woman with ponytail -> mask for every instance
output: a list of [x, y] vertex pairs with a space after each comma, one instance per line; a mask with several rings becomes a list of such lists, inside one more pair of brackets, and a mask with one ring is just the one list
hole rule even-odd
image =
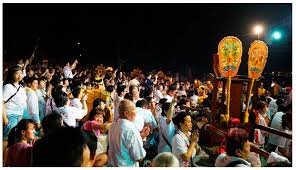
[[23, 119], [13, 128], [12, 128], [9, 134], [8, 139], [8, 150], [6, 151], [7, 155], [7, 159], [5, 161], [5, 166], [16, 167], [32, 166], [31, 165], [31, 159], [32, 147], [33, 147], [32, 143], [35, 137], [35, 129], [36, 125], [34, 121], [30, 119]]

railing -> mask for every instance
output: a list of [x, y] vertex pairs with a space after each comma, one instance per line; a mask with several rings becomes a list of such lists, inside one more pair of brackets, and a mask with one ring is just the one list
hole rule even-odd
[[291, 139], [292, 141], [292, 135], [290, 134], [285, 133], [281, 131], [277, 130], [273, 128], [263, 126], [259, 125], [255, 125], [254, 128], [257, 129], [263, 130], [270, 133], [280, 136], [284, 137], [288, 139]]

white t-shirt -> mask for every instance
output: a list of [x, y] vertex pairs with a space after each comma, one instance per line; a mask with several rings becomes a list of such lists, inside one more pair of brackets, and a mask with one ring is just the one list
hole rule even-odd
[[[287, 138], [281, 137], [279, 141], [279, 144], [275, 151], [276, 153], [283, 156], [279, 151], [278, 149], [279, 147], [284, 148], [287, 152], [288, 150], [288, 157], [291, 157], [292, 155], [291, 156], [292, 152], [292, 147], [291, 149], [292, 144], [292, 140]], [[292, 136], [292, 131], [290, 130], [285, 130], [284, 132], [288, 134], [291, 134]]]
[[172, 96], [171, 98], [171, 96], [167, 94], [168, 95], [162, 96], [168, 100], [165, 102], [172, 102], [173, 98]]
[[72, 79], [73, 78], [72, 69], [70, 67], [66, 66], [63, 68], [64, 77], [67, 78], [71, 78]]
[[163, 136], [165, 137], [168, 142], [172, 145], [173, 138], [175, 134], [175, 127], [173, 121], [171, 121], [168, 125], [166, 121], [167, 119], [166, 117], [160, 116], [159, 125], [159, 140], [158, 149], [158, 153], [165, 152], [172, 152], [171, 148], [170, 147], [164, 139]]
[[121, 102], [124, 98], [120, 96], [116, 96], [114, 102], [114, 123], [116, 121], [119, 116], [119, 106]]
[[78, 109], [82, 109], [82, 103], [81, 102], [78, 98], [74, 98], [70, 100], [70, 106], [78, 108]]
[[[254, 143], [260, 145], [258, 146], [263, 146], [265, 143], [265, 135], [266, 137], [268, 133], [263, 130], [257, 129], [255, 129], [254, 139]], [[264, 118], [260, 113], [258, 116], [259, 117], [258, 124], [259, 125], [266, 127], [268, 127]]]
[[163, 98], [163, 95], [160, 90], [156, 90], [154, 93], [154, 95], [156, 102], [160, 102], [158, 101]]
[[134, 167], [139, 167], [139, 164], [137, 160], [141, 160], [142, 159], [146, 156], [146, 152], [143, 147], [143, 142], [139, 132], [135, 126], [134, 123], [128, 120], [119, 118], [116, 122], [112, 124], [109, 130], [109, 135], [108, 142], [109, 146], [108, 155], [108, 163], [110, 166], [119, 167], [125, 166]]
[[243, 162], [245, 163], [239, 164], [238, 164], [234, 167], [251, 167], [251, 164], [247, 161], [238, 157], [229, 156], [224, 153], [223, 153], [219, 155], [216, 159], [214, 166], [217, 167], [225, 167], [232, 162], [239, 160]]
[[196, 95], [194, 95], [189, 98], [192, 100], [197, 104], [198, 102], [198, 96]]
[[68, 125], [74, 127], [76, 127], [76, 120], [79, 120], [83, 118], [83, 117], [88, 113], [84, 110], [69, 106], [65, 106], [63, 107], [59, 107], [54, 110], [56, 111], [60, 114], [61, 114], [62, 117], [64, 122]]
[[[281, 112], [277, 112], [274, 116], [272, 120], [271, 125], [270, 127], [280, 131], [284, 131], [284, 129], [282, 127], [282, 116], [286, 113]], [[274, 134], [270, 133], [269, 138], [269, 143], [276, 145], [279, 145], [280, 143], [280, 141], [282, 137], [279, 136]]]
[[34, 120], [36, 123], [40, 123], [39, 114], [39, 107], [38, 98], [36, 92], [29, 88], [28, 87], [27, 94], [27, 104], [28, 108], [29, 118]]
[[183, 161], [181, 157], [181, 155], [187, 153], [188, 150], [190, 145], [190, 142], [188, 138], [182, 131], [178, 130], [178, 131], [173, 138], [172, 145], [172, 153], [178, 158], [180, 165], [180, 167], [189, 166], [190, 168], [191, 162], [196, 154], [196, 149], [194, 148], [191, 159], [188, 161]]
[[269, 111], [270, 110], [269, 114], [271, 114], [268, 116], [272, 118], [273, 117], [275, 113], [277, 113], [278, 106], [277, 106], [276, 102], [277, 101], [271, 98], [271, 100], [268, 106]]
[[150, 110], [137, 107], [136, 108], [137, 115], [142, 115], [144, 117], [144, 121], [145, 123], [149, 123], [152, 128], [153, 129], [157, 128], [157, 123], [155, 118]]
[[3, 100], [6, 101], [12, 96], [12, 95], [17, 94], [13, 97], [5, 104], [6, 108], [7, 115], [23, 115], [25, 109], [27, 109], [27, 98], [26, 93], [24, 87], [21, 86], [18, 92], [16, 93], [16, 92], [19, 86], [15, 86], [11, 84], [7, 84], [3, 86]]

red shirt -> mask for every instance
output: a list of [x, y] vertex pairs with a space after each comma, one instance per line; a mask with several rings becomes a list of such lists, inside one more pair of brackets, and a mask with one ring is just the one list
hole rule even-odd
[[22, 167], [31, 166], [31, 160], [32, 150], [33, 146], [32, 145], [27, 143], [23, 143], [19, 142], [20, 143], [17, 143], [8, 148], [8, 155], [7, 159], [5, 163], [5, 166], [18, 167]]

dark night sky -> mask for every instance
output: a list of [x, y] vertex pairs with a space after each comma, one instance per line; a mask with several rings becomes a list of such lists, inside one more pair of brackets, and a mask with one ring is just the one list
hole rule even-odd
[[[113, 65], [117, 64], [117, 56], [128, 60], [126, 67], [138, 66], [150, 69], [160, 67], [184, 72], [186, 66], [190, 66], [196, 72], [212, 72], [212, 54], [217, 52], [218, 43], [224, 37], [230, 35], [236, 36], [242, 41], [244, 51], [239, 73], [245, 73], [247, 66], [247, 52], [251, 42], [255, 40], [257, 36], [249, 35], [256, 22], [265, 23], [265, 35], [260, 39], [267, 43], [269, 48], [269, 57], [266, 68], [267, 70], [292, 71], [292, 4], [286, 4], [3, 4], [3, 25], [4, 63], [8, 57], [19, 56], [29, 57], [34, 47], [36, 37], [40, 36], [40, 44], [37, 53], [37, 57], [49, 56], [47, 58], [56, 58], [64, 64], [64, 60], [78, 54], [74, 44], [78, 41], [81, 43], [80, 48], [83, 53], [83, 58], [78, 59], [83, 63], [102, 63]], [[281, 29], [285, 35], [279, 42], [270, 42], [270, 32], [275, 29]]]

